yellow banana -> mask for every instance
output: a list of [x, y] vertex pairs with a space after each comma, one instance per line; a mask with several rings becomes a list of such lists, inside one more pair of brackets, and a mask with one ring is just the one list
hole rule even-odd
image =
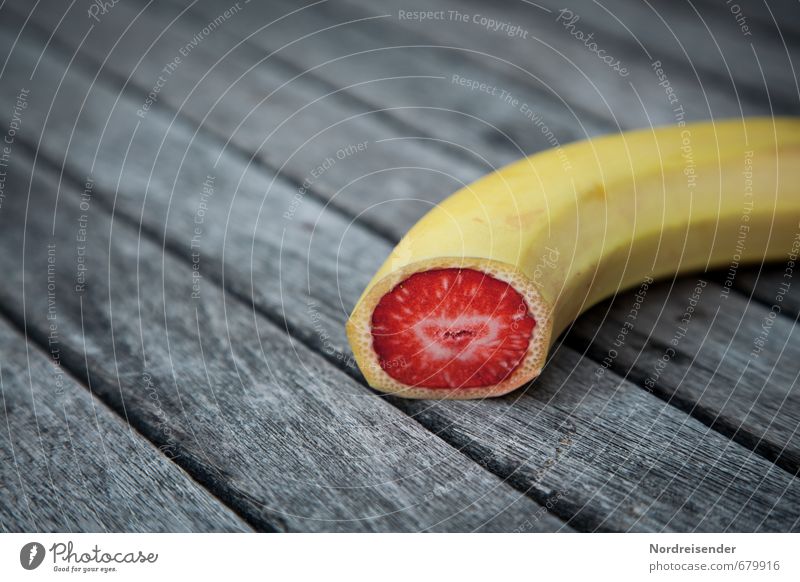
[[737, 120], [688, 124], [636, 131], [584, 141], [531, 156], [492, 173], [453, 194], [421, 219], [402, 239], [364, 291], [347, 324], [348, 337], [357, 362], [369, 384], [379, 390], [413, 398], [475, 398], [502, 395], [538, 376], [554, 339], [585, 310], [605, 298], [649, 278], [740, 263], [784, 258], [800, 244], [800, 120], [785, 118], [749, 118]]

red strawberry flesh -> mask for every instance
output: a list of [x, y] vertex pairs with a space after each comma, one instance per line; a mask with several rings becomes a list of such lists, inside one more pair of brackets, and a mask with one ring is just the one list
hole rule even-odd
[[470, 388], [496, 385], [507, 378], [525, 358], [535, 323], [524, 298], [507, 283], [474, 269], [445, 268], [421, 272], [410, 276], [382, 297], [372, 315], [373, 346], [383, 370], [394, 379], [408, 386], [432, 388]]

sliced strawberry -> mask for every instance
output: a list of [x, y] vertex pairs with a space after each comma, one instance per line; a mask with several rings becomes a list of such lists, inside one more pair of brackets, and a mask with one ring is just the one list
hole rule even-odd
[[535, 324], [524, 298], [507, 283], [473, 269], [447, 268], [416, 273], [402, 282], [381, 298], [372, 315], [373, 345], [382, 368], [393, 378], [406, 385], [431, 388], [463, 388], [495, 385], [508, 377], [525, 358]]

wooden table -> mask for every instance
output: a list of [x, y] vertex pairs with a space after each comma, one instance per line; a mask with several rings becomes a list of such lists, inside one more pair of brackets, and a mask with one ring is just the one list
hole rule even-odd
[[[501, 399], [463, 402], [408, 401], [379, 395], [367, 387], [352, 360], [342, 327], [355, 300], [398, 238], [434, 203], [482, 174], [527, 154], [578, 139], [649, 125], [757, 114], [798, 114], [799, 4], [794, 0], [734, 5], [718, 0], [668, 2], [439, 0], [409, 4], [378, 0], [196, 2], [125, 0], [103, 9], [53, 0], [8, 0], [0, 7], [0, 86], [3, 188], [0, 192], [0, 374], [2, 397], [0, 529], [10, 531], [419, 531], [787, 531], [800, 529], [799, 281], [778, 263], [696, 274], [619, 294], [582, 317], [559, 342], [539, 380]], [[698, 284], [702, 293], [673, 357], [664, 357]], [[617, 348], [615, 338], [634, 310], [635, 328]]]

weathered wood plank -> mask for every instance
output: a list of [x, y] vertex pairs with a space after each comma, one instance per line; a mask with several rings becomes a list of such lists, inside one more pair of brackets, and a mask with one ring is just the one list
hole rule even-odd
[[[653, 61], [669, 56], [654, 52], [649, 56], [635, 44], [621, 43], [618, 39], [595, 36], [602, 41], [598, 46], [615, 59], [609, 67], [573, 33], [577, 29], [587, 35], [592, 32], [588, 26], [567, 28], [562, 21], [557, 21], [559, 13], [535, 7], [538, 3], [512, 2], [496, 5], [440, 0], [434, 3], [404, 5], [403, 10], [452, 10], [468, 15], [468, 20], [420, 21], [399, 18], [398, 8], [388, 0], [378, 0], [369, 3], [369, 13], [390, 13], [398, 25], [441, 43], [489, 53], [533, 72], [539, 79], [567, 101], [604, 119], [610, 119], [623, 128], [676, 123], [677, 106], [683, 106], [680, 115], [686, 120], [692, 120], [769, 113], [769, 108], [763, 103], [740, 102], [732, 91], [712, 83], [702, 83], [683, 67], [662, 67], [679, 102], [670, 104], [667, 92], [652, 65]], [[510, 38], [501, 31], [493, 31], [472, 20], [476, 15], [517, 26], [528, 32], [527, 38], [518, 37]], [[486, 67], [497, 67], [495, 59], [485, 61]], [[614, 69], [618, 60], [620, 71]]]
[[800, 311], [800, 284], [797, 280], [797, 259], [795, 254], [791, 254], [783, 265], [779, 266], [766, 265], [760, 269], [756, 267], [745, 269], [735, 275], [734, 285], [754, 300], [758, 301], [772, 309], [779, 310], [780, 314], [797, 322]]
[[[744, 23], [753, 27], [757, 35], [771, 35], [778, 36], [778, 30], [788, 43], [800, 36], [800, 20], [797, 16], [800, 12], [800, 7], [797, 0], [773, 0], [767, 3], [740, 3], [741, 14], [737, 13], [735, 8], [729, 8], [733, 17], [744, 18]], [[700, 9], [712, 10], [718, 9], [720, 5], [733, 4], [723, 0], [701, 0], [695, 4]]]
[[[498, 70], [487, 68], [482, 61], [492, 57], [438, 44], [429, 39], [402, 28], [384, 15], [372, 15], [341, 2], [322, 2], [299, 12], [297, 2], [280, 1], [247, 6], [247, 18], [232, 20], [223, 32], [265, 50], [270, 58], [289, 62], [298, 72], [307, 71], [336, 88], [347, 87], [347, 94], [357, 97], [365, 108], [383, 109], [423, 136], [438, 138], [442, 126], [446, 127], [444, 139], [497, 165], [511, 162], [526, 154], [609, 131], [615, 126], [563, 101], [562, 97], [537, 81], [532, 73], [518, 72], [527, 78], [520, 80], [501, 68], [514, 65], [497, 61]], [[186, 20], [201, 24], [218, 13], [219, 7], [213, 1], [199, 0], [185, 16]], [[380, 82], [390, 76], [408, 76], [402, 83]], [[537, 115], [536, 119], [526, 119], [521, 109]], [[544, 120], [546, 129], [536, 125], [536, 120]]]
[[[24, 198], [26, 178], [17, 173], [8, 181], [16, 196], [6, 200], [0, 223], [9, 252], [2, 257], [2, 267], [14, 272], [0, 285], [0, 298], [14, 313], [25, 314], [31, 335], [40, 343], [47, 342], [50, 322], [56, 321], [63, 365], [77, 374], [84, 374], [97, 394], [222, 499], [259, 528], [287, 530], [432, 530], [515, 529], [521, 515], [538, 514], [539, 507], [355, 382], [215, 286], [203, 283], [199, 298], [194, 298], [192, 267], [138, 234], [137, 229], [110, 217], [93, 199], [87, 211], [83, 194], [65, 181], [58, 190], [58, 176], [37, 164], [29, 199]], [[82, 243], [75, 238], [86, 223], [85, 288], [77, 288], [77, 259]], [[53, 256], [54, 306], [48, 303], [48, 281], [41, 268]], [[556, 530], [563, 524], [545, 513], [537, 523], [537, 530]], [[25, 263], [19, 270], [23, 239]], [[25, 214], [26, 204], [37, 211]]]
[[[557, 50], [568, 50], [573, 37], [552, 35], [555, 17], [563, 10], [562, 21], [568, 21], [578, 15], [577, 28], [593, 34], [598, 42], [609, 41], [608, 50], [619, 48], [618, 55], [647, 57], [646, 66], [660, 58], [667, 69], [712, 93], [732, 92], [735, 86], [745, 100], [760, 101], [763, 111], [768, 111], [762, 71], [769, 86], [774, 108], [776, 98], [784, 110], [791, 104], [798, 106], [798, 89], [785, 81], [792, 73], [790, 58], [798, 58], [796, 47], [783, 44], [775, 34], [744, 34], [729, 7], [724, 5], [694, 8], [682, 2], [655, 5], [644, 3], [629, 4], [619, 0], [565, 3], [549, 0], [532, 5], [521, 2], [510, 2], [497, 6], [498, 21], [520, 26], [530, 34], [523, 42], [539, 35]], [[358, 53], [365, 48], [428, 43], [443, 44], [437, 34], [451, 20], [450, 13], [434, 23], [436, 34], [419, 38], [415, 27], [404, 30], [390, 25], [403, 9], [388, 2], [379, 6], [390, 19], [369, 20], [366, 26], [349, 28], [346, 35], [336, 29], [319, 33], [295, 43], [307, 30], [292, 30], [291, 23], [301, 19], [308, 30], [323, 30], [335, 21], [351, 20], [373, 14], [375, 3], [356, 0], [343, 6], [341, 2], [326, 2], [298, 13], [297, 17], [284, 19], [279, 33], [257, 34], [247, 40], [280, 52], [294, 62], [316, 66], [338, 55]], [[297, 9], [296, 3], [281, 2], [267, 6], [255, 5], [251, 12], [256, 18], [234, 22], [231, 27], [248, 34], [277, 16]], [[506, 90], [538, 106], [540, 101], [528, 98], [531, 84], [537, 82], [536, 76], [529, 75], [526, 89], [508, 75], [511, 66], [500, 79], [485, 67], [475, 67], [473, 76], [491, 75], [488, 84], [492, 86], [511, 84]], [[458, 43], [466, 49], [459, 54], [447, 51], [440, 55], [441, 71], [471, 63], [475, 57], [486, 59], [496, 51], [475, 54], [471, 36]], [[339, 86], [363, 63], [357, 59], [315, 69], [315, 74], [331, 79]], [[448, 4], [428, 3], [426, 10], [457, 10], [470, 16], [486, 14], [487, 3], [479, 0]], [[217, 9], [211, 1], [201, 1], [191, 10], [211, 17]], [[377, 59], [372, 58], [365, 68], [378, 72]], [[594, 66], [584, 70], [593, 78], [600, 67]], [[542, 94], [547, 100], [559, 96], [555, 91]], [[515, 62], [527, 69], [530, 58]], [[382, 71], [408, 68], [401, 63]], [[556, 110], [552, 112], [556, 122], [563, 111]], [[477, 34], [489, 35], [489, 31], [478, 29]], [[507, 42], [514, 43], [517, 39], [507, 37]], [[492, 58], [499, 67], [503, 62]], [[319, 49], [327, 44], [327, 52]], [[548, 8], [549, 13], [536, 7]]]
[[[249, 531], [249, 526], [188, 476], [150, 443], [134, 432], [100, 401], [34, 346], [27, 345], [24, 337], [2, 320], [0, 324], [0, 393], [2, 400], [0, 443], [0, 480], [3, 484], [3, 494], [0, 498], [0, 530], [7, 532], [140, 531]], [[46, 260], [39, 268], [39, 276], [46, 277]]]
[[[767, 87], [772, 106], [783, 112], [797, 112], [800, 107], [800, 95], [793, 81], [792, 64], [800, 55], [798, 47], [791, 44], [785, 46], [774, 30], [770, 33], [749, 27], [746, 20], [738, 20], [731, 10], [731, 5], [723, 2], [709, 5], [690, 3], [685, 1], [662, 3], [644, 2], [632, 4], [623, 0], [573, 1], [568, 3], [546, 0], [537, 4], [549, 8], [555, 16], [563, 10], [562, 21], [571, 22], [577, 15], [576, 28], [595, 35], [597, 42], [602, 45], [609, 41], [609, 50], [618, 46], [622, 55], [639, 54], [641, 58], [650, 53], [649, 61], [660, 59], [668, 70], [672, 70], [713, 91], [728, 91], [747, 101], [761, 103], [767, 111], [768, 104]], [[522, 3], [513, 3], [503, 12], [511, 18], [526, 18], [529, 12]], [[743, 9], [750, 13], [766, 13], [768, 9], [762, 4]]]
[[768, 308], [734, 293], [726, 293], [723, 287], [706, 279], [681, 278], [670, 284], [666, 283], [618, 296], [615, 301], [596, 307], [578, 321], [570, 332], [571, 337], [580, 338], [594, 358], [699, 418], [709, 425], [795, 474], [800, 467], [800, 387], [798, 383], [800, 352], [800, 328], [789, 318], [773, 316]]
[[[265, 60], [264, 50], [245, 44], [233, 49], [241, 41], [237, 35], [225, 34], [225, 26], [238, 18], [246, 18], [249, 5], [217, 27], [182, 57], [180, 50], [204, 29], [207, 23], [181, 17], [164, 29], [183, 8], [167, 4], [152, 5], [137, 18], [141, 8], [132, 3], [119, 4], [84, 38], [92, 23], [82, 11], [70, 10], [51, 43], [70, 51], [83, 42], [83, 56], [76, 60], [92, 69], [92, 75], [104, 59], [103, 72], [112, 72], [120, 88], [126, 81], [138, 100], [137, 120], [145, 120], [157, 109], [176, 110], [229, 144], [235, 145], [299, 184], [308, 180], [336, 206], [370, 223], [375, 217], [376, 227], [399, 237], [403, 225], [414, 222], [429, 209], [431, 173], [441, 185], [438, 192], [451, 192], [484, 173], [489, 166], [480, 162], [463, 164], [464, 152], [454, 155], [432, 142], [422, 144], [417, 140], [382, 141], [409, 135], [392, 116], [354, 106], [352, 98], [309, 75], [297, 76], [299, 72], [277, 60]], [[64, 9], [61, 3], [41, 4], [31, 18], [53, 27], [60, 19]], [[389, 221], [373, 210], [380, 203], [390, 207], [394, 218]], [[343, 162], [327, 166], [319, 179], [312, 175], [328, 160]], [[162, 69], [177, 57], [182, 61], [166, 76]], [[389, 87], [410, 82], [403, 77], [384, 81]], [[352, 152], [354, 147], [359, 154], [336, 160], [338, 151]], [[381, 152], [392, 151], [392, 165], [388, 168]], [[148, 95], [158, 83], [162, 85], [149, 106]], [[421, 166], [419, 151], [422, 146], [427, 153]], [[38, 41], [51, 36], [47, 30], [40, 32]]]
[[[256, 17], [231, 21], [228, 30], [237, 30], [238, 36], [286, 59], [337, 86], [348, 86], [348, 91], [377, 106], [392, 107], [403, 90], [420, 97], [417, 102], [434, 107], [449, 107], [464, 112], [466, 119], [437, 114], [426, 127], [436, 127], [436, 137], [469, 148], [496, 166], [509, 161], [505, 154], [515, 157], [573, 139], [571, 133], [560, 128], [566, 123], [582, 130], [576, 137], [610, 131], [616, 125], [608, 110], [600, 120], [580, 107], [581, 101], [569, 98], [570, 110], [551, 106], [576, 85], [575, 80], [563, 79], [563, 71], [553, 75], [552, 85], [545, 85], [535, 69], [526, 70], [530, 59], [518, 59], [512, 64], [473, 48], [495, 49], [495, 42], [475, 47], [472, 36], [465, 36], [460, 52], [457, 47], [433, 48], [431, 44], [449, 44], [439, 39], [439, 31], [451, 23], [433, 22], [427, 36], [420, 34], [416, 24], [403, 29], [394, 25], [398, 14], [391, 3], [384, 3], [379, 11], [372, 11], [375, 2], [361, 8], [331, 2], [321, 3], [280, 21], [279, 31], [265, 25], [274, 19], [298, 9], [294, 3], [283, 2], [254, 5], [249, 12]], [[723, 61], [715, 62], [713, 53], [700, 46], [700, 77], [698, 81], [666, 26], [662, 27], [664, 34], [650, 38], [651, 23], [644, 20], [649, 7], [634, 8], [633, 32], [655, 46], [651, 53], [666, 54], [665, 69], [673, 71], [673, 82], [696, 85], [689, 101], [687, 119], [708, 117], [708, 111], [693, 111], [695, 104], [704, 104], [704, 94], [725, 100], [733, 94], [717, 77]], [[752, 91], [737, 97], [745, 101], [743, 108], [714, 109], [713, 114], [768, 113], [771, 106], [755, 94], [764, 86], [749, 44], [742, 50], [738, 34], [725, 29], [725, 44], [747, 53], [733, 55], [743, 66], [734, 68], [736, 85], [746, 84]], [[399, 88], [364, 81], [385, 76], [386, 71], [445, 76], [452, 81], [432, 89], [435, 84], [405, 83]], [[789, 86], [781, 81], [791, 70], [784, 49], [769, 43], [761, 52], [768, 80], [780, 77], [782, 89]], [[675, 122], [675, 113], [660, 85], [654, 99], [644, 99], [650, 116], [665, 114], [664, 122]], [[519, 14], [515, 22], [530, 24], [533, 35], [542, 27], [542, 19], [529, 17], [533, 14], [546, 14], [528, 4], [515, 3]], [[452, 76], [442, 72], [451, 70], [460, 77], [485, 82], [486, 91], [453, 90]], [[620, 42], [617, 28], [628, 34], [607, 12], [592, 3], [589, 15], [605, 17], [612, 42]], [[429, 110], [391, 110], [392, 115], [401, 116], [410, 127], [419, 127]], [[200, 0], [190, 13], [202, 12], [207, 20], [219, 9], [212, 2]], [[503, 91], [534, 110], [538, 117], [532, 120], [520, 112], [522, 105], [512, 106]], [[625, 127], [651, 122], [639, 116], [628, 119], [628, 110], [615, 120]], [[639, 68], [646, 72], [641, 83], [656, 86], [659, 82], [649, 63]], [[560, 50], [574, 39], [566, 33], [548, 40]], [[477, 118], [502, 129], [502, 134], [471, 124]], [[331, 22], [350, 22], [371, 15], [373, 19], [328, 30]], [[629, 37], [623, 53], [629, 55], [642, 49]], [[418, 58], [402, 46], [413, 45], [426, 56]], [[550, 127], [557, 128], [549, 142], [541, 135]], [[680, 25], [689, 19], [679, 12], [679, 18], [668, 15]], [[690, 38], [696, 37], [693, 26], [702, 25], [698, 19], [689, 26]], [[798, 97], [788, 89], [787, 99]], [[585, 69], [595, 76], [597, 67]], [[615, 84], [610, 91], [621, 91]], [[644, 114], [640, 104], [635, 109]], [[503, 14], [511, 9], [503, 6]]]
[[[582, 384], [595, 366], [584, 360], [574, 379], [548, 372], [530, 392], [487, 403], [396, 403], [460, 446], [459, 434], [480, 434], [480, 439], [463, 441], [465, 451], [544, 503], [553, 500], [553, 492], [564, 492], [552, 510], [585, 529], [758, 529], [785, 529], [792, 526], [786, 516], [794, 499], [796, 484], [786, 473], [706, 428], [672, 407], [609, 374], [601, 393]], [[280, 213], [295, 195], [290, 186], [233, 155], [225, 155], [216, 171], [219, 182], [203, 233], [203, 275], [221, 277], [223, 257], [226, 285], [237, 285], [242, 293], [253, 293], [255, 305], [264, 312], [286, 319], [291, 329], [334, 359], [346, 357], [342, 326], [348, 305], [355, 296], [338, 296], [332, 280], [360, 288], [391, 245], [340, 215], [323, 211], [313, 198], [305, 198], [296, 211], [311, 219], [320, 217], [321, 222], [298, 223], [299, 213], [287, 225]], [[220, 147], [175, 123], [168, 131], [165, 118], [155, 110], [138, 128], [125, 164], [121, 163], [133, 131], [120, 121], [131, 118], [135, 104], [123, 97], [108, 125], [96, 166], [123, 169], [116, 210], [137, 221], [142, 212], [148, 229], [165, 235], [170, 247], [188, 257], [189, 221], [197, 210], [197, 194], [205, 177], [203, 161], [216, 159]], [[667, 458], [663, 449], [633, 447], [642, 437], [644, 426], [632, 422], [620, 423], [631, 411], [627, 394], [643, 405], [635, 410], [655, 443], [671, 443], [675, 451], [694, 451], [695, 458], [678, 457], [687, 472], [676, 482], [676, 458]], [[615, 448], [599, 450], [590, 437], [573, 439], [569, 446], [570, 454], [562, 455], [565, 443], [573, 432], [591, 436], [597, 424], [612, 428], [620, 440], [632, 448], [620, 458]], [[72, 168], [90, 166], [98, 140], [88, 118], [77, 125], [83, 146], [67, 152]], [[142, 143], [152, 152], [167, 130], [169, 152], [188, 152], [182, 169], [172, 153], [167, 160], [152, 162]], [[63, 132], [49, 125], [43, 153], [54, 158], [66, 150]], [[275, 314], [273, 298], [258, 295], [271, 277], [292, 290], [281, 294], [283, 310]], [[111, 92], [96, 84], [86, 104], [94, 111], [107, 111]], [[98, 204], [104, 190], [116, 190], [117, 178], [104, 171], [96, 173]], [[566, 411], [550, 405], [546, 387], [577, 405]], [[554, 357], [553, 370], [564, 357], [566, 369], [573, 369], [577, 356], [566, 347]], [[505, 420], [516, 416], [534, 429], [519, 433]], [[318, 312], [324, 303], [330, 311], [330, 328], [321, 327]], [[284, 235], [283, 230], [303, 233], [312, 243], [295, 247], [298, 234]], [[274, 250], [266, 241], [280, 232], [285, 244]], [[611, 486], [622, 470], [630, 477], [625, 486]], [[230, 242], [230, 236], [250, 237], [249, 246]], [[66, 78], [62, 89], [67, 92], [70, 82], [86, 85], [85, 80]], [[627, 397], [609, 401], [607, 395], [618, 390]], [[742, 494], [752, 499], [740, 513]], [[709, 480], [696, 482], [699, 467]], [[332, 263], [338, 271], [339, 277], [328, 277]], [[751, 476], [738, 482], [735, 471]], [[148, 189], [146, 179], [152, 169], [154, 177]], [[689, 432], [675, 432], [675, 426], [685, 426]], [[508, 451], [511, 434], [515, 437], [513, 450]], [[259, 216], [260, 204], [270, 205]], [[142, 192], [147, 192], [147, 202], [142, 206]], [[163, 209], [171, 208], [168, 220]], [[50, 66], [46, 57], [40, 66]]]

